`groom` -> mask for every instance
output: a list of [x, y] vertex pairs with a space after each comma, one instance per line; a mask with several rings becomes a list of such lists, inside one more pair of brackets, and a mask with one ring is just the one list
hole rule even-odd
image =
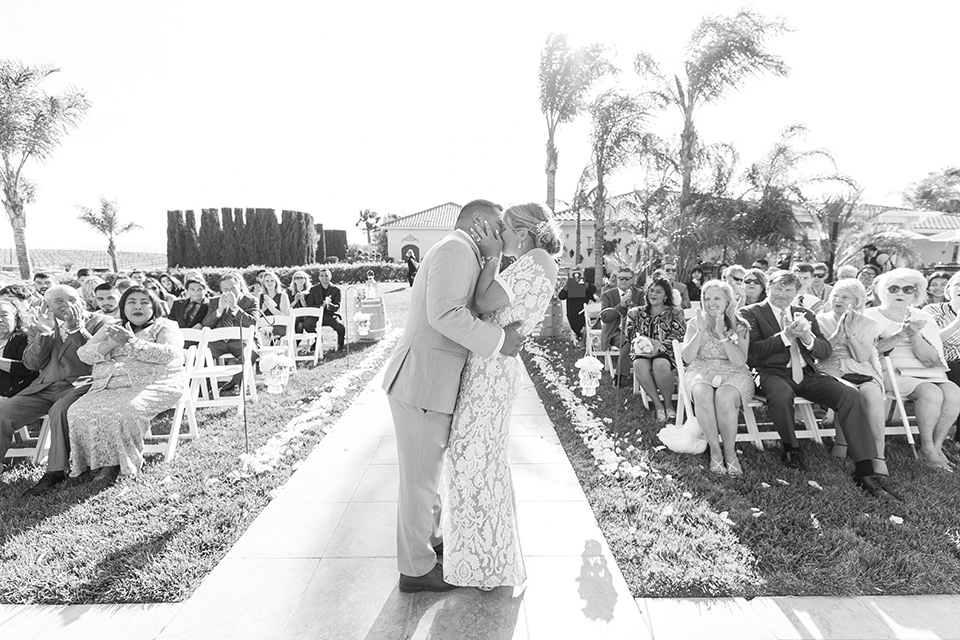
[[385, 370], [383, 387], [387, 393], [395, 426], [399, 461], [398, 540], [399, 589], [403, 592], [445, 591], [455, 587], [444, 581], [437, 551], [443, 549], [439, 529], [441, 508], [438, 492], [444, 451], [447, 445], [463, 367], [469, 351], [490, 358], [500, 353], [511, 357], [519, 352], [523, 339], [513, 327], [501, 328], [477, 319], [473, 306], [474, 292], [484, 258], [468, 230], [485, 223], [502, 232], [504, 226], [501, 206], [486, 200], [474, 200], [461, 209], [454, 231], [443, 238], [424, 255], [415, 278], [404, 332]]

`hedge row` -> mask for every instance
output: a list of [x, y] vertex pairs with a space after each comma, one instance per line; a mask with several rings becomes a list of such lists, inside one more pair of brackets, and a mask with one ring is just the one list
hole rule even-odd
[[[225, 273], [235, 271], [241, 273], [249, 287], [255, 282], [257, 272], [264, 269], [269, 269], [277, 275], [284, 287], [289, 287], [295, 271], [304, 271], [309, 275], [312, 283], [317, 284], [320, 269], [329, 269], [331, 273], [331, 282], [336, 285], [358, 284], [366, 281], [368, 272], [372, 271], [377, 282], [406, 280], [407, 268], [405, 264], [378, 262], [368, 262], [366, 263], [345, 263], [315, 264], [293, 267], [270, 268], [259, 265], [252, 265], [242, 269], [232, 269], [220, 267], [205, 267], [197, 269], [172, 269], [167, 271], [182, 281], [186, 272], [202, 274], [211, 290], [218, 291], [220, 278]], [[147, 272], [150, 277], [158, 277], [161, 272]]]

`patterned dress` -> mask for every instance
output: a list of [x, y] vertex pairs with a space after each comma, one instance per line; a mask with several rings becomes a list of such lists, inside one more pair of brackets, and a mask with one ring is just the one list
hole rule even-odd
[[[465, 363], [457, 405], [454, 412], [444, 472], [443, 492], [444, 579], [451, 584], [488, 588], [522, 584], [526, 578], [517, 529], [516, 506], [507, 452], [510, 413], [519, 389], [521, 363], [518, 357], [497, 356], [488, 359], [471, 353]], [[527, 253], [502, 272], [501, 277], [514, 293], [513, 301], [482, 319], [502, 327], [520, 321], [520, 333], [529, 336], [544, 316], [553, 293], [553, 286], [543, 268]]]
[[102, 355], [96, 350], [107, 338], [107, 327], [102, 328], [84, 345], [77, 349], [79, 359], [93, 366], [93, 382], [90, 390], [70, 407], [68, 414], [71, 449], [71, 475], [76, 476], [89, 469], [120, 465], [122, 475], [136, 475], [143, 463], [143, 438], [152, 418], [163, 411], [175, 407], [181, 395], [183, 380], [183, 336], [177, 324], [165, 318], [158, 318], [126, 344], [116, 348], [107, 355]]
[[[723, 385], [733, 386], [739, 390], [743, 405], [749, 403], [753, 398], [756, 386], [748, 368], [744, 365], [737, 367], [728, 359], [723, 345], [711, 331], [707, 331], [701, 339], [699, 350], [693, 361], [686, 367], [684, 383], [686, 389], [691, 392], [695, 384], [706, 383], [716, 389]], [[748, 339], [742, 335], [740, 339]]]
[[638, 334], [660, 341], [663, 345], [665, 350], [653, 356], [632, 356], [634, 360], [643, 357], [648, 359], [660, 357], [668, 359], [672, 368], [677, 369], [672, 344], [673, 340], [682, 341], [686, 328], [686, 323], [682, 309], [676, 306], [666, 306], [657, 315], [650, 315], [645, 306], [638, 306], [628, 310], [626, 325], [627, 337], [630, 344]]

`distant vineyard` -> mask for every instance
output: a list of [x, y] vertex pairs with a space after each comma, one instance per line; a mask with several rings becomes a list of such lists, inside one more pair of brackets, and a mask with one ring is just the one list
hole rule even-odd
[[[45, 269], [59, 269], [74, 271], [80, 268], [112, 268], [107, 251], [80, 250], [31, 249], [30, 254], [34, 271]], [[118, 267], [122, 270], [137, 268], [148, 270], [166, 270], [166, 253], [129, 252], [117, 251]], [[15, 271], [19, 270], [18, 263], [14, 249], [10, 248], [0, 248], [0, 269]]]

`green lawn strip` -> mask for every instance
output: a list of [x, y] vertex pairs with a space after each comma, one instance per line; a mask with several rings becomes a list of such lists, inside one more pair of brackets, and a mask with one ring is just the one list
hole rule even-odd
[[[931, 594], [960, 592], [960, 477], [926, 469], [915, 463], [903, 437], [889, 437], [886, 455], [895, 487], [907, 501], [905, 505], [889, 506], [862, 493], [851, 482], [852, 463], [830, 457], [826, 448], [809, 441], [801, 442], [810, 469], [802, 473], [786, 469], [779, 463], [779, 444], [762, 451], [745, 442], [738, 446], [745, 475], [739, 479], [712, 476], [707, 470], [707, 457], [656, 451], [659, 425], [630, 389], [615, 389], [606, 374], [596, 397], [586, 398], [577, 391], [578, 400], [602, 420], [628, 462], [647, 462], [654, 472], [637, 479], [602, 474], [565, 408], [527, 354], [523, 355], [546, 408], [633, 594], [639, 597], [694, 597], [698, 596]], [[555, 372], [562, 373], [571, 389], [577, 386], [578, 370], [573, 366], [583, 351], [563, 340], [538, 340]], [[890, 522], [891, 515], [903, 518], [903, 525]], [[725, 511], [732, 527], [719, 516]], [[808, 485], [812, 479], [822, 490]]]
[[[281, 487], [323, 436], [323, 428], [310, 430], [289, 444], [289, 452], [273, 470], [238, 482], [227, 481], [227, 475], [240, 467], [239, 457], [244, 451], [243, 422], [234, 408], [199, 410], [201, 438], [180, 443], [175, 460], [168, 466], [159, 456], [149, 457], [140, 477], [96, 494], [86, 484], [24, 501], [22, 492], [38, 480], [44, 469], [31, 464], [17, 464], [3, 475], [0, 493], [0, 604], [88, 604], [93, 603], [178, 602], [187, 598], [269, 502], [271, 490]], [[317, 368], [299, 367], [282, 395], [266, 394], [261, 382], [259, 402], [247, 404], [250, 451], [264, 444], [291, 419], [301, 414], [306, 402], [324, 392], [334, 380], [357, 367], [374, 343], [350, 344], [350, 355], [329, 352]], [[388, 322], [395, 326], [404, 319], [408, 297], [406, 285], [381, 285]], [[348, 393], [334, 402], [323, 426], [332, 425], [379, 368], [374, 368], [351, 386]]]

